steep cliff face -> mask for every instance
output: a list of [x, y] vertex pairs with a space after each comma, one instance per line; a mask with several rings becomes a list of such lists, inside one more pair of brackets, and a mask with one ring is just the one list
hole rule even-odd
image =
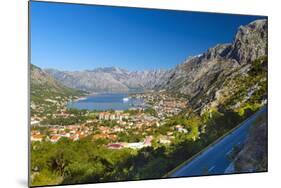
[[202, 109], [211, 103], [209, 102], [215, 102], [220, 90], [223, 90], [229, 80], [247, 74], [253, 61], [261, 57], [267, 56], [267, 20], [257, 20], [245, 26], [241, 26], [238, 30], [233, 42], [230, 44], [221, 44], [209, 49], [203, 54], [190, 58], [183, 63], [179, 65], [172, 71], [171, 76], [162, 84], [157, 87], [168, 91], [179, 92], [188, 96], [190, 101], [190, 105], [194, 107], [194, 109]]
[[257, 20], [245, 26], [241, 26], [238, 30], [237, 34], [236, 35], [230, 51], [227, 55], [226, 57], [229, 58], [234, 59], [240, 63], [241, 64], [245, 63], [249, 63], [253, 61], [258, 58], [267, 54], [267, 42], [268, 34], [267, 30], [268, 26], [267, 20]]

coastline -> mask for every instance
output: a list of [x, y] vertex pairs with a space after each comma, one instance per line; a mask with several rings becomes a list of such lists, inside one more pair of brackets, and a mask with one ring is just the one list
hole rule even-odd
[[[80, 109], [83, 109], [92, 110], [90, 106], [94, 106], [98, 107], [93, 109], [96, 110], [102, 110], [102, 111], [111, 109], [108, 106], [110, 102], [112, 106], [112, 109], [119, 110], [124, 110], [129, 109], [133, 107], [143, 106], [143, 101], [139, 101], [142, 99], [135, 98], [130, 96], [129, 97], [130, 93], [90, 93], [92, 94], [85, 95], [70, 101], [66, 104], [67, 109], [71, 106], [75, 108]], [[80, 103], [84, 105], [85, 105], [84, 108], [79, 107]], [[101, 97], [101, 102], [97, 102], [95, 98], [100, 99]], [[75, 107], [75, 103], [79, 105]]]

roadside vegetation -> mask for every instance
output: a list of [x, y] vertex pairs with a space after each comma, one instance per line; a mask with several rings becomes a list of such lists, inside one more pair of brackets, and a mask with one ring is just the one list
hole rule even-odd
[[[196, 154], [250, 116], [264, 105], [262, 101], [267, 99], [267, 58], [263, 57], [253, 62], [247, 74], [241, 77], [234, 78], [231, 82], [234, 86], [238, 86], [218, 107], [209, 109], [201, 114], [192, 112], [192, 109], [187, 109], [179, 114], [167, 119], [164, 124], [148, 133], [155, 138], [165, 135], [174, 130], [176, 125], [182, 125], [185, 132], [173, 132], [174, 138], [172, 144], [162, 144], [156, 141], [152, 141], [152, 146], [136, 150], [127, 148], [113, 150], [107, 149], [106, 144], [110, 142], [106, 139], [100, 139], [94, 140], [89, 136], [74, 142], [66, 138], [62, 138], [57, 143], [45, 142], [31, 142], [31, 160], [32, 182], [32, 186], [64, 184], [101, 182], [160, 178], [186, 160]], [[93, 118], [97, 118], [96, 113], [79, 110], [70, 109], [71, 118], [53, 118], [48, 116], [43, 122], [43, 124], [52, 124], [65, 125], [86, 122], [87, 117]], [[144, 132], [131, 130], [132, 131], [118, 133], [118, 138], [120, 142], [133, 142], [142, 140]], [[113, 121], [104, 121], [103, 124], [108, 127], [114, 127], [117, 123]], [[156, 111], [150, 108], [144, 111], [151, 116], [157, 116]], [[130, 115], [134, 115], [138, 112], [131, 110], [124, 111]], [[254, 93], [249, 92], [248, 88], [257, 87]], [[35, 101], [40, 100], [33, 97]]]

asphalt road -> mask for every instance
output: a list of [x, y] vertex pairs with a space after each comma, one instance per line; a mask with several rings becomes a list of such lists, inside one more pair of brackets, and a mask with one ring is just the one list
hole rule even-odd
[[262, 114], [267, 112], [267, 107], [263, 107], [262, 109], [257, 112], [241, 124], [236, 129], [216, 143], [216, 144], [210, 147], [201, 154], [186, 164], [170, 174], [168, 177], [175, 177], [207, 175], [224, 174], [226, 169], [231, 163], [228, 156], [233, 150], [233, 146], [238, 146], [242, 144], [246, 141], [249, 130], [251, 126], [258, 116]]

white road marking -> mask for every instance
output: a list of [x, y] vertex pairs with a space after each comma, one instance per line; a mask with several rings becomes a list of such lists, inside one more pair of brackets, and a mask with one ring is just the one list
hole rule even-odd
[[226, 153], [226, 157], [227, 156], [234, 150], [232, 149], [230, 150]]
[[209, 170], [209, 172], [215, 168], [215, 166], [211, 166], [213, 167], [209, 168], [208, 172]]

